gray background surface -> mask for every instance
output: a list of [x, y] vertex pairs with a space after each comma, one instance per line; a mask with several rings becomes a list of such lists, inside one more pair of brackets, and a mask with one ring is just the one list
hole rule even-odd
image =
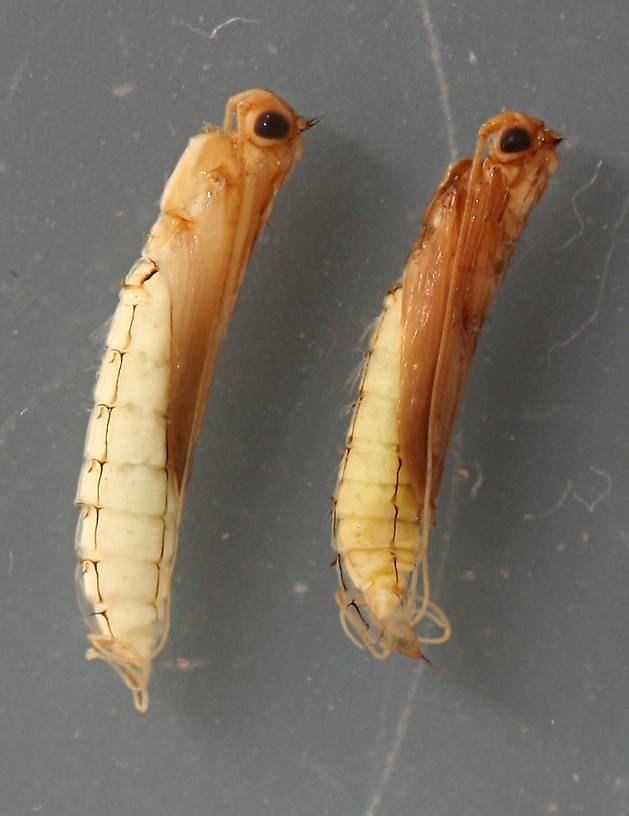
[[[170, 814], [361, 816], [629, 813], [627, 586], [629, 579], [627, 387], [629, 264], [628, 12], [626, 3], [399, 0], [395, 2], [99, 2], [23, 0], [0, 5], [1, 236], [0, 287], [0, 811], [3, 815]], [[188, 496], [175, 581], [171, 637], [155, 665], [148, 715], [134, 713], [129, 692], [106, 665], [84, 662], [85, 632], [73, 595], [74, 492], [102, 336], [93, 335], [114, 310], [119, 286], [155, 217], [162, 186], [188, 139], [205, 120], [220, 122], [228, 95], [257, 84], [271, 87], [305, 115], [326, 115], [306, 137], [306, 149], [256, 250], [222, 354]], [[329, 540], [330, 499], [348, 420], [341, 410], [354, 396], [346, 381], [360, 360], [361, 337], [399, 273], [433, 190], [453, 156], [472, 153], [479, 125], [504, 107], [529, 111], [566, 135], [560, 168], [523, 236], [480, 343], [443, 484], [431, 554], [435, 595], [453, 619], [454, 635], [447, 645], [426, 650], [446, 675], [399, 656], [379, 663], [352, 646], [338, 626]]]

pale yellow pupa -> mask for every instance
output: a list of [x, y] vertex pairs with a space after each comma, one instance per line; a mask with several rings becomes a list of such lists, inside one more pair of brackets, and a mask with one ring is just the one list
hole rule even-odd
[[168, 635], [172, 576], [185, 492], [218, 353], [256, 239], [271, 211], [274, 198], [303, 152], [302, 132], [312, 124], [296, 114], [286, 102], [267, 90], [255, 89], [236, 94], [227, 103], [223, 129], [209, 124], [189, 142], [162, 194], [160, 215], [150, 231], [140, 257], [123, 283], [96, 386], [76, 498], [80, 513], [76, 537], [78, 596], [90, 632], [87, 659], [100, 658], [114, 666], [132, 692], [137, 710], [147, 711], [151, 661], [162, 648]]
[[[489, 120], [481, 127], [474, 157], [460, 160], [450, 167], [424, 214], [421, 232], [408, 257], [402, 279], [389, 293], [371, 339], [338, 478], [333, 511], [333, 539], [340, 584], [336, 597], [344, 630], [361, 648], [363, 644], [379, 659], [395, 650], [416, 658], [423, 657], [420, 643], [443, 642], [451, 635], [446, 615], [431, 597], [427, 558], [429, 531], [435, 520], [435, 506], [454, 423], [480, 333], [522, 229], [534, 204], [539, 200], [558, 165], [556, 147], [561, 138], [539, 120], [518, 112], [506, 112]], [[413, 626], [426, 617], [443, 629], [441, 635], [420, 638]]]

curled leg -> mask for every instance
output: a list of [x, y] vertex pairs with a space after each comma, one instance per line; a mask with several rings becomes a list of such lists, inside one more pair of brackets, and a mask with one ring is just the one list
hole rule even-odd
[[360, 612], [356, 601], [348, 590], [338, 590], [335, 594], [335, 599], [339, 608], [339, 616], [341, 625], [348, 638], [361, 650], [366, 647], [374, 657], [381, 660], [387, 658], [390, 654], [390, 650], [385, 648], [380, 642], [380, 638], [374, 642], [369, 635], [369, 625]]

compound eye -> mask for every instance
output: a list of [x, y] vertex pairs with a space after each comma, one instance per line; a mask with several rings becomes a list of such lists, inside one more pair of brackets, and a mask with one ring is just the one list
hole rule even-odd
[[507, 128], [503, 133], [500, 139], [500, 151], [507, 153], [516, 153], [528, 150], [531, 146], [531, 136], [528, 130], [518, 125]]
[[291, 131], [291, 124], [287, 117], [281, 112], [276, 110], [270, 110], [260, 113], [257, 117], [254, 124], [254, 132], [259, 138], [274, 140], [282, 140], [289, 136]]

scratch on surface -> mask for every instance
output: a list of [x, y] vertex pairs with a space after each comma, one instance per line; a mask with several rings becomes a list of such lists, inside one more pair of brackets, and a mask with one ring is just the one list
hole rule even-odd
[[612, 255], [616, 247], [616, 234], [621, 225], [626, 217], [629, 207], [629, 196], [627, 196], [621, 209], [620, 215], [612, 227], [610, 234], [610, 244], [606, 254], [601, 275], [598, 296], [594, 310], [590, 316], [566, 338], [551, 345], [548, 351], [547, 358], [549, 368], [551, 365], [551, 357], [553, 350], [559, 347], [565, 347], [575, 340], [589, 326], [597, 319], [602, 303], [605, 291], [607, 278]]
[[589, 188], [596, 182], [603, 160], [599, 159], [594, 173], [590, 180], [580, 187], [572, 196], [572, 205], [575, 216], [579, 224], [578, 230], [570, 237], [560, 245], [554, 248], [552, 252], [557, 252], [565, 249], [581, 237], [584, 231], [584, 220], [579, 211], [576, 202], [579, 195]]
[[309, 755], [307, 752], [303, 752], [301, 757], [297, 762], [298, 765], [308, 771], [330, 789], [334, 789], [344, 793], [346, 789], [344, 782], [342, 781], [331, 772], [328, 767], [314, 757]]
[[520, 253], [517, 257], [517, 262], [521, 267], [524, 261], [528, 258], [540, 243], [544, 236], [539, 236], [533, 241], [529, 244], [522, 247], [522, 251]]
[[583, 505], [591, 514], [595, 510], [599, 503], [610, 494], [612, 487], [612, 476], [606, 471], [590, 466], [589, 470], [604, 479], [606, 483], [604, 489], [599, 492], [592, 501], [588, 501], [574, 490], [573, 482], [569, 480], [560, 498], [551, 508], [539, 514], [528, 513], [523, 516], [524, 520], [529, 521], [544, 519], [556, 513], [562, 506], [570, 495], [577, 501]]
[[17, 417], [22, 417], [28, 412], [37, 408], [43, 399], [43, 395], [53, 393], [59, 389], [66, 378], [65, 376], [55, 376], [52, 380], [39, 386], [37, 392], [30, 400], [28, 405], [21, 409], [12, 413], [4, 419], [0, 420], [0, 448], [4, 445], [7, 437], [13, 433], [16, 429], [18, 424]]
[[190, 32], [199, 34], [213, 40], [223, 28], [236, 22], [256, 24], [260, 24], [260, 20], [252, 18], [247, 18], [236, 16], [229, 18], [215, 26], [209, 33], [197, 27], [188, 24], [187, 28]]
[[612, 480], [611, 476], [608, 472], [590, 466], [589, 470], [605, 479], [606, 485], [604, 489], [595, 497], [593, 501], [588, 502], [575, 491], [572, 492], [575, 499], [585, 506], [590, 513], [594, 512], [597, 505], [610, 494], [612, 487]]
[[[401, 710], [395, 727], [393, 743], [386, 756], [384, 767], [380, 775], [366, 810], [363, 816], [377, 816], [387, 787], [396, 765], [401, 746], [406, 736], [413, 709], [413, 704], [426, 665], [423, 661], [419, 661], [412, 674], [405, 703]], [[440, 550], [440, 560], [433, 585], [435, 589], [441, 584], [451, 540], [459, 491], [465, 478], [462, 474], [461, 460], [462, 442], [462, 433], [453, 440], [451, 456], [454, 462], [454, 473], [458, 474], [459, 478], [454, 477], [447, 507], [447, 517]]]
[[549, 509], [539, 514], [527, 513], [523, 516], [524, 520], [529, 521], [538, 520], [546, 518], [557, 512], [565, 502], [573, 488], [572, 482], [569, 480], [562, 494], [557, 502]]
[[9, 560], [9, 564], [7, 572], [7, 576], [11, 576], [12, 572], [13, 572], [14, 560], [13, 551], [10, 549], [8, 552]]
[[372, 749], [372, 755], [375, 757], [381, 757], [385, 752], [384, 745], [389, 743], [390, 738], [387, 732], [387, 725], [390, 720], [390, 710], [392, 706], [393, 689], [394, 685], [395, 663], [389, 660], [388, 671], [383, 686], [383, 691], [380, 697], [380, 704], [377, 716], [374, 720], [373, 732], [375, 737]]
[[4, 103], [3, 108], [11, 101], [16, 91], [17, 91], [24, 76], [28, 65], [28, 59], [24, 56], [20, 61], [8, 84], [6, 86], [6, 92], [4, 96]]
[[364, 816], [376, 816], [382, 802], [382, 798], [395, 766], [401, 745], [406, 735], [412, 710], [412, 703], [417, 692], [425, 664], [421, 662], [414, 670], [409, 687], [408, 695], [397, 722], [395, 730], [395, 736], [391, 748], [387, 754], [384, 768], [377, 785], [374, 793]]
[[477, 472], [477, 476], [476, 480], [471, 489], [469, 494], [472, 499], [476, 498], [483, 484], [484, 479], [481, 468], [479, 463], [475, 461], [473, 464]]
[[[251, 773], [247, 781], [240, 780], [236, 787], [227, 777], [221, 781], [224, 790], [219, 792], [223, 794], [217, 798], [214, 811], [216, 813], [221, 812], [226, 805], [234, 805], [239, 799], [243, 799], [249, 803], [254, 797], [249, 796], [251, 791], [255, 791], [258, 801], [263, 800], [264, 789], [272, 787], [274, 783], [281, 779], [285, 778], [286, 772], [282, 770], [276, 773], [269, 775], [262, 779], [252, 778]], [[245, 809], [239, 809], [239, 812], [248, 812], [246, 807]]]
[[429, 42], [431, 59], [434, 65], [439, 89], [442, 110], [445, 117], [450, 155], [450, 161], [454, 162], [458, 155], [454, 129], [453, 118], [450, 106], [448, 85], [441, 59], [439, 42], [433, 22], [427, 0], [419, 0], [422, 14], [423, 23], [427, 33]]

